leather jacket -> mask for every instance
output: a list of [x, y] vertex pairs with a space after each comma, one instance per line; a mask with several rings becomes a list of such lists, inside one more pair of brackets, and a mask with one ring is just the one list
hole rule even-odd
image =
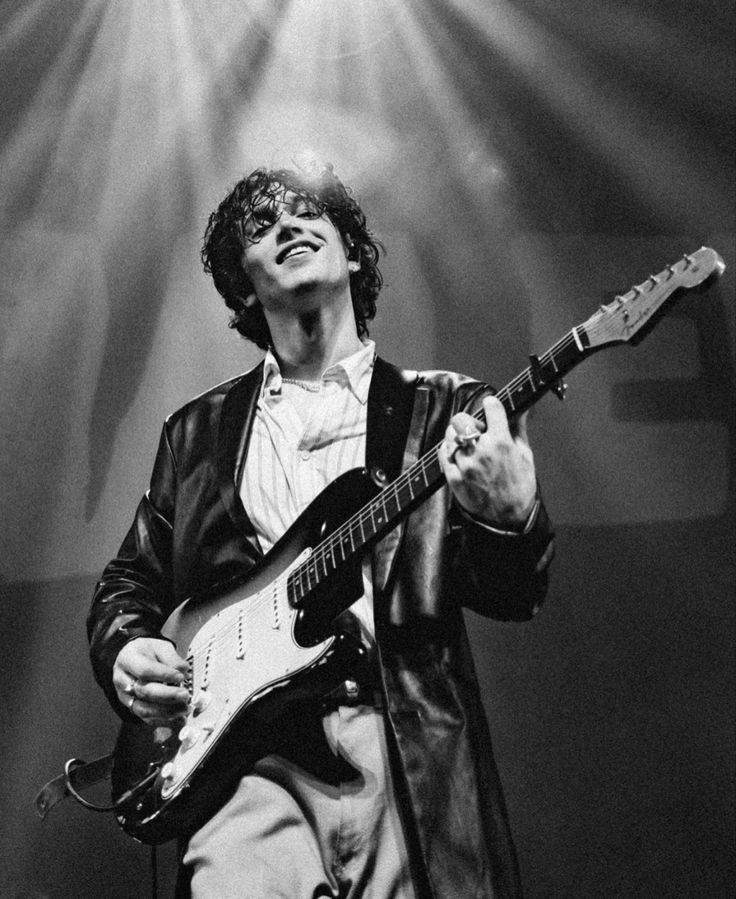
[[[372, 549], [375, 631], [391, 762], [420, 896], [435, 899], [521, 896], [520, 878], [462, 612], [464, 607], [500, 620], [527, 620], [535, 614], [546, 594], [548, 565], [553, 554], [553, 533], [542, 505], [531, 528], [522, 535], [506, 535], [489, 529], [458, 513], [443, 485]], [[112, 684], [112, 665], [122, 646], [137, 636], [158, 636], [164, 619], [185, 599], [254, 565], [262, 555], [238, 489], [263, 373], [262, 364], [196, 398], [166, 420], [150, 484], [116, 558], [107, 565], [95, 592], [88, 623], [94, 673], [120, 716], [128, 714], [118, 702]], [[450, 418], [458, 411], [478, 411], [483, 397], [492, 392], [489, 386], [449, 372], [405, 373], [377, 358], [368, 399], [366, 466], [377, 481], [391, 480], [443, 439]]]

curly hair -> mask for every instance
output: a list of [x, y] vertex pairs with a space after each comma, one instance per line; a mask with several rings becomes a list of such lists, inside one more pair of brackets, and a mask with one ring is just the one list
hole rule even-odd
[[334, 173], [332, 165], [328, 164], [313, 172], [302, 170], [260, 168], [240, 180], [210, 216], [205, 233], [201, 255], [205, 271], [212, 275], [215, 287], [233, 313], [229, 325], [262, 349], [267, 349], [271, 344], [271, 336], [261, 303], [246, 305], [245, 300], [255, 291], [243, 265], [243, 253], [246, 242], [254, 240], [245, 234], [245, 223], [250, 216], [273, 223], [279, 218], [285, 194], [292, 193], [328, 216], [340, 234], [353, 259], [360, 263], [359, 270], [350, 273], [350, 286], [358, 336], [368, 335], [367, 323], [375, 316], [377, 297], [383, 283], [378, 261], [382, 246], [367, 228], [365, 215], [351, 193]]

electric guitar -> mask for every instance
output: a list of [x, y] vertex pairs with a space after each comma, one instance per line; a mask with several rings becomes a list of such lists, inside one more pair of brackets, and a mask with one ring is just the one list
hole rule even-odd
[[[182, 729], [152, 728], [137, 720], [123, 723], [115, 750], [112, 783], [118, 821], [125, 831], [142, 842], [159, 843], [190, 831], [216, 811], [239, 774], [264, 753], [279, 721], [336, 685], [336, 670], [343, 670], [346, 657], [352, 663], [362, 650], [344, 634], [336, 633], [334, 619], [362, 593], [361, 555], [444, 482], [437, 445], [385, 487], [379, 489], [360, 468], [345, 473], [320, 494], [254, 569], [240, 581], [183, 603], [166, 622], [162, 632], [187, 652], [191, 701]], [[587, 321], [573, 328], [543, 355], [530, 357], [530, 365], [497, 394], [510, 418], [526, 410], [550, 389], [563, 397], [565, 374], [593, 353], [611, 344], [640, 341], [664, 308], [678, 294], [719, 277], [726, 267], [714, 249], [701, 248], [596, 311]]]

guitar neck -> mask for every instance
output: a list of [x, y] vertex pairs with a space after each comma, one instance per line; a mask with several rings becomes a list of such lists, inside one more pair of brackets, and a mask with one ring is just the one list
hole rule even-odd
[[[292, 571], [289, 577], [289, 591], [293, 602], [296, 606], [321, 582], [332, 574], [345, 562], [380, 539], [415, 507], [445, 482], [439, 458], [441, 443], [435, 446], [324, 540], [303, 563]], [[520, 414], [529, 408], [548, 391], [562, 385], [561, 378], [591, 352], [583, 325], [574, 328], [540, 357], [533, 357], [530, 365], [496, 394], [510, 417]], [[481, 409], [474, 417], [481, 423], [486, 419]]]
[[[530, 365], [498, 392], [497, 397], [502, 403], [509, 418], [522, 413], [528, 409], [550, 390], [556, 390], [561, 397], [564, 389], [563, 377], [592, 352], [584, 325], [579, 325], [570, 330], [564, 337], [540, 357], [532, 356]], [[475, 417], [482, 421], [484, 417], [481, 413]]]

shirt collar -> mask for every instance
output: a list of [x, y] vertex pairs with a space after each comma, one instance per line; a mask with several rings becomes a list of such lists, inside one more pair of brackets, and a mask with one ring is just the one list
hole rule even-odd
[[[363, 346], [354, 353], [325, 369], [321, 377], [321, 381], [335, 381], [345, 383], [361, 404], [366, 404], [375, 357], [375, 342], [369, 339], [362, 339]], [[269, 348], [264, 359], [264, 375], [260, 398], [281, 392], [282, 377], [278, 361], [273, 353]]]

